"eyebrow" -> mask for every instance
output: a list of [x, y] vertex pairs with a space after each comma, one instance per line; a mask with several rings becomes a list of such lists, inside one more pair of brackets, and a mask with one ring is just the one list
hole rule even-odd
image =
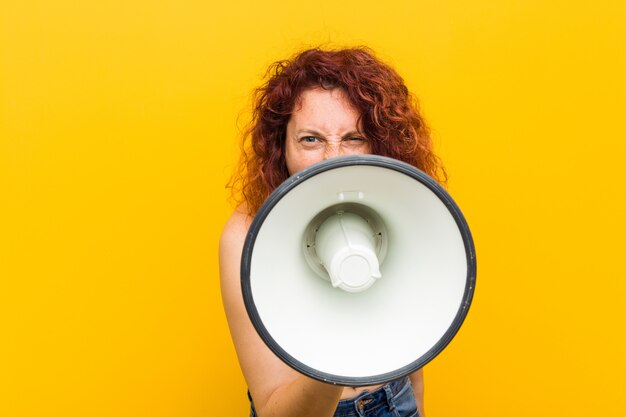
[[[314, 129], [304, 128], [306, 129], [301, 129], [297, 131], [296, 130], [296, 135], [306, 134], [310, 134], [315, 136], [324, 137], [325, 135], [318, 131]], [[364, 135], [356, 130], [352, 130], [342, 135], [342, 138], [350, 137], [355, 135], [364, 136]]]

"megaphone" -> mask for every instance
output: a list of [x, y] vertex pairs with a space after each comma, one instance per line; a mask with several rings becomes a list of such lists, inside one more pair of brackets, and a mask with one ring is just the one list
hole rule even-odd
[[270, 195], [253, 220], [244, 243], [241, 266], [242, 293], [247, 312], [257, 332], [270, 349], [289, 366], [310, 377], [336, 385], [359, 386], [379, 384], [410, 374], [425, 365], [443, 350], [455, 335], [466, 317], [473, 297], [476, 277], [475, 249], [469, 228], [460, 210], [450, 196], [435, 180], [416, 168], [391, 158], [369, 155], [359, 155], [329, 159], [311, 166], [291, 176]]

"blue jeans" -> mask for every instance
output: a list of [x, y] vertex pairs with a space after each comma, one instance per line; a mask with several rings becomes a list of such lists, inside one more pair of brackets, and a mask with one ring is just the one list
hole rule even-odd
[[[411, 383], [408, 377], [405, 377], [386, 384], [371, 392], [365, 391], [356, 397], [339, 401], [334, 417], [420, 417], [417, 407]], [[257, 417], [252, 401], [250, 417]]]

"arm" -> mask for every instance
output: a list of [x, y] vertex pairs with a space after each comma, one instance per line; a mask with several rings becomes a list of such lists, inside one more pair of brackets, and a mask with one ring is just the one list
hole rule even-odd
[[423, 372], [423, 368], [415, 372], [410, 375], [409, 377], [411, 381], [419, 413], [421, 417], [425, 417], [424, 404], [424, 387]]
[[252, 219], [241, 211], [235, 211], [225, 226], [220, 241], [220, 274], [222, 298], [231, 334], [242, 370], [255, 405], [256, 410], [260, 417], [280, 417], [284, 416], [313, 417], [329, 417], [333, 415], [341, 395], [343, 388], [314, 380], [292, 369], [275, 356], [259, 337], [248, 317], [242, 297], [240, 279], [240, 261], [246, 234]]

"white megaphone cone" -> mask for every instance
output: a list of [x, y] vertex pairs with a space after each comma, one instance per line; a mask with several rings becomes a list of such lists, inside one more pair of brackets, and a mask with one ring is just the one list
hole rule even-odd
[[430, 177], [413, 167], [393, 159], [368, 154], [329, 159], [298, 172], [278, 187], [259, 210], [249, 229], [242, 253], [241, 282], [244, 302], [252, 323], [262, 339], [279, 358], [298, 371], [322, 381], [347, 386], [374, 385], [407, 375], [422, 367], [445, 348], [459, 329], [469, 310], [475, 286], [476, 258], [471, 233], [459, 208], [443, 188]]

